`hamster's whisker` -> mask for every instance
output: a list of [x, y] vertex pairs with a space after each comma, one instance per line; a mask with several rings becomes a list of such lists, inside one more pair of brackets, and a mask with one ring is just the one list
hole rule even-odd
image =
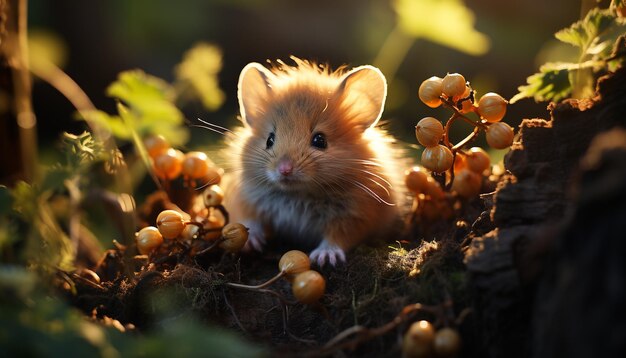
[[383, 203], [389, 206], [395, 206], [395, 204], [388, 202], [380, 197], [380, 196], [371, 189], [369, 188], [364, 184], [355, 180], [350, 180], [351, 184], [352, 183], [367, 193], [372, 197], [378, 201], [379, 203]]
[[[365, 170], [360, 168], [356, 168], [360, 171], [367, 174], [375, 177], [380, 180], [386, 184], [388, 188], [392, 188], [392, 186], [390, 182], [383, 177], [377, 174], [370, 171]], [[380, 185], [379, 182], [378, 184]]]
[[262, 157], [266, 158], [275, 157], [275, 153], [274, 155], [266, 150], [261, 149], [251, 145], [246, 145], [241, 147], [244, 149], [244, 155], [247, 150], [251, 151], [258, 154]]
[[235, 135], [237, 134], [233, 131], [227, 128], [211, 123], [201, 119], [202, 118], [197, 118], [197, 120], [207, 126], [202, 128], [210, 129], [208, 127], [214, 128], [218, 130], [222, 131], [222, 134], [226, 133], [230, 133]]
[[387, 196], [387, 197], [391, 197], [391, 195], [389, 191], [384, 185], [372, 178], [368, 178], [368, 180], [369, 180], [381, 188], [386, 192]]
[[313, 156], [313, 152], [310, 152], [303, 158], [299, 161], [301, 167], [305, 167], [309, 165], [315, 159]]
[[221, 130], [215, 129], [207, 126], [192, 124], [187, 125], [190, 127], [200, 128], [208, 130], [221, 135], [225, 135], [225, 132], [219, 131]]
[[376, 162], [369, 160], [357, 159], [343, 158], [340, 160], [347, 162], [351, 162], [366, 165], [374, 166], [378, 167], [382, 167], [383, 165], [377, 162]]
[[325, 180], [323, 184], [316, 179], [312, 179], [317, 182], [318, 182], [321, 189], [326, 193], [328, 193], [328, 189], [337, 197], [335, 198], [340, 198], [344, 196], [346, 192], [346, 189], [339, 177], [331, 178], [326, 178], [331, 180]]

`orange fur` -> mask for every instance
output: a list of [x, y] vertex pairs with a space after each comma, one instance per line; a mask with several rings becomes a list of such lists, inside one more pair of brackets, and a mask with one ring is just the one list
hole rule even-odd
[[[257, 64], [248, 65], [242, 72], [239, 85], [239, 98], [244, 125], [228, 136], [228, 156], [233, 158], [225, 203], [232, 219], [251, 227], [252, 245], [260, 247], [264, 242], [265, 228], [298, 241], [322, 242], [314, 254], [321, 265], [327, 257], [333, 265], [336, 259], [343, 260], [343, 251], [351, 249], [369, 237], [380, 235], [397, 223], [402, 199], [402, 175], [404, 167], [400, 164], [399, 151], [392, 146], [393, 139], [377, 126], [386, 94], [386, 83], [381, 73], [373, 67], [365, 66], [347, 72], [343, 69], [333, 72], [316, 64], [294, 58], [296, 66], [281, 65], [268, 70]], [[323, 132], [329, 146], [323, 149], [312, 146], [312, 135]], [[287, 178], [281, 175], [279, 167], [284, 162], [293, 167], [293, 172]], [[275, 142], [271, 148], [267, 148], [268, 135], [275, 133]]]

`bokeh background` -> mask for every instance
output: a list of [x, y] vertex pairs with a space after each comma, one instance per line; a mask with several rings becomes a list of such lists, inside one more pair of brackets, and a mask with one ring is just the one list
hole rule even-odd
[[[560, 0], [549, 1], [539, 0], [511, 1], [485, 0], [415, 0], [411, 1], [377, 0], [326, 0], [308, 1], [286, 0], [186, 0], [182, 1], [156, 0], [35, 0], [29, 2], [29, 32], [50, 34], [59, 39], [64, 53], [62, 67], [83, 89], [98, 108], [109, 113], [115, 113], [115, 102], [105, 95], [105, 89], [121, 71], [136, 68], [166, 80], [173, 80], [173, 67], [180, 62], [184, 52], [199, 42], [211, 42], [223, 50], [223, 68], [219, 75], [219, 83], [227, 99], [218, 111], [206, 111], [200, 104], [184, 107], [186, 117], [192, 121], [198, 117], [213, 123], [235, 126], [237, 113], [236, 86], [239, 72], [248, 62], [287, 58], [291, 55], [326, 63], [332, 66], [371, 64], [379, 65], [390, 81], [390, 91], [384, 118], [388, 120], [391, 132], [406, 143], [414, 144], [413, 127], [420, 118], [428, 116], [448, 117], [447, 111], [427, 108], [415, 95], [421, 81], [433, 75], [443, 76], [448, 72], [460, 72], [482, 94], [493, 90], [510, 99], [530, 75], [546, 60], [568, 56], [567, 49], [557, 45], [552, 33], [578, 20], [586, 1]], [[75, 119], [74, 109], [62, 95], [42, 81], [36, 81], [33, 94], [42, 158], [53, 160], [55, 154], [46, 154], [63, 131], [80, 132], [86, 124]], [[505, 121], [515, 127], [524, 118], [547, 117], [546, 105], [524, 100], [509, 107]], [[194, 128], [188, 147], [193, 148], [220, 139], [206, 131]], [[397, 25], [401, 16], [408, 16], [409, 22], [418, 26], [411, 35]], [[409, 10], [398, 9], [399, 3], [414, 3]], [[469, 128], [459, 128], [458, 140]], [[481, 136], [477, 144], [485, 145]]]

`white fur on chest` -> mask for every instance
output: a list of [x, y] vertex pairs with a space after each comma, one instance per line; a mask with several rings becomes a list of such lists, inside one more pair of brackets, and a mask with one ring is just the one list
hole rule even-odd
[[352, 212], [348, 202], [344, 201], [304, 198], [300, 196], [278, 191], [270, 191], [261, 195], [254, 193], [246, 193], [250, 202], [255, 208], [262, 222], [270, 226], [275, 233], [288, 236], [293, 240], [304, 240], [308, 242], [317, 242], [323, 238], [324, 232], [331, 221], [341, 216], [348, 215]]

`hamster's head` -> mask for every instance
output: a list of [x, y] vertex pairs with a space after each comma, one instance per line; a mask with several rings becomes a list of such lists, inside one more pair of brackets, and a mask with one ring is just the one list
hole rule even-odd
[[324, 68], [296, 58], [297, 66], [277, 68], [270, 70], [257, 63], [251, 63], [242, 70], [239, 81], [238, 95], [242, 119], [249, 130], [249, 135], [244, 141], [241, 157], [244, 183], [262, 188], [316, 195], [320, 193], [332, 194], [345, 190], [348, 185], [354, 186], [364, 175], [364, 164], [373, 157], [366, 132], [378, 122], [383, 109], [387, 91], [385, 78], [377, 68], [370, 66], [360, 66], [348, 72], [331, 72]]

